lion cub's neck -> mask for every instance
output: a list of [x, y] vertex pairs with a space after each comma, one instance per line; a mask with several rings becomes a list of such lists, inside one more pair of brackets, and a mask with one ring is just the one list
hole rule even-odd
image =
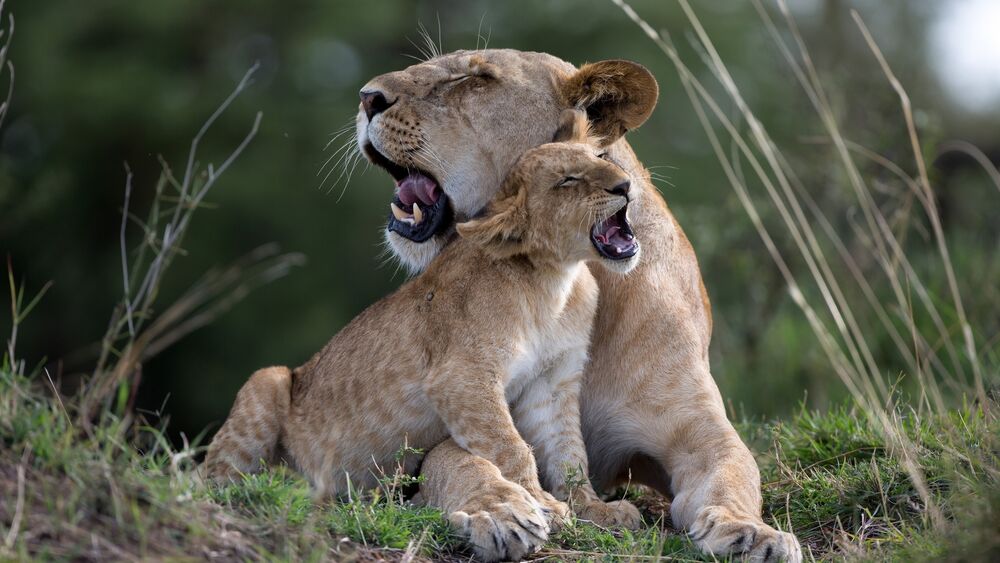
[[565, 307], [576, 279], [585, 268], [584, 262], [580, 260], [565, 260], [538, 252], [499, 259], [495, 258], [490, 259], [495, 267], [507, 271], [507, 275], [517, 278], [524, 289], [523, 296], [528, 303], [534, 304], [542, 316], [557, 313]]

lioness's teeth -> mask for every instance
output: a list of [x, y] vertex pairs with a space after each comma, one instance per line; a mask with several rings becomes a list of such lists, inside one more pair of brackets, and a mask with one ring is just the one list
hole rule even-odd
[[423, 218], [423, 213], [417, 203], [413, 203], [413, 210], [414, 224], [418, 224], [422, 222]]
[[393, 202], [391, 202], [390, 205], [392, 212], [396, 219], [402, 221], [413, 220], [412, 216], [404, 211]]

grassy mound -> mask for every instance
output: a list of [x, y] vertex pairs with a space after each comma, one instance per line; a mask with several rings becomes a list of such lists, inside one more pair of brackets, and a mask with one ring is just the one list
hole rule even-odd
[[[88, 429], [74, 423], [73, 408], [54, 395], [44, 374], [26, 377], [5, 365], [0, 372], [0, 497], [0, 528], [4, 558], [54, 560], [134, 559], [188, 557], [231, 560], [286, 559], [468, 559], [438, 510], [410, 506], [397, 497], [380, 494], [357, 495], [338, 503], [314, 504], [305, 481], [281, 467], [222, 488], [205, 487], [197, 476], [195, 460], [200, 448], [173, 449], [158, 429], [107, 412]], [[984, 559], [1000, 554], [997, 475], [979, 461], [997, 455], [988, 449], [998, 434], [996, 425], [955, 412], [951, 421], [911, 416], [905, 430], [920, 449], [920, 465], [949, 523], [946, 533], [934, 532], [920, 496], [867, 417], [846, 407], [823, 414], [803, 411], [791, 420], [773, 423], [742, 423], [741, 431], [759, 453], [765, 497], [765, 517], [775, 525], [794, 530], [815, 559]], [[686, 560], [712, 560], [701, 555], [686, 536], [670, 527], [668, 501], [648, 490], [623, 490], [644, 512], [645, 527], [637, 532], [605, 530], [580, 520], [557, 534], [537, 557], [573, 560], [608, 560], [665, 557]], [[956, 466], [956, 451], [981, 453]]]

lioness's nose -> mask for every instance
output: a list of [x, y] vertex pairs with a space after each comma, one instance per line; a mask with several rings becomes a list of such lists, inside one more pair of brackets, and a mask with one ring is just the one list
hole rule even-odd
[[628, 196], [630, 188], [630, 180], [626, 180], [611, 188], [605, 190], [608, 192], [615, 195]]
[[376, 115], [386, 110], [392, 105], [381, 91], [375, 90], [361, 90], [360, 93], [361, 104], [369, 121]]

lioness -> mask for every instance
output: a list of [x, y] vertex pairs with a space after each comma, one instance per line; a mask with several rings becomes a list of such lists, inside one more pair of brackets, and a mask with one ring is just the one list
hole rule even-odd
[[[747, 553], [755, 559], [801, 561], [800, 545], [793, 535], [776, 530], [762, 521], [759, 471], [752, 456], [726, 417], [722, 400], [710, 372], [708, 350], [712, 327], [710, 308], [693, 248], [623, 136], [643, 123], [653, 111], [658, 95], [657, 82], [643, 66], [627, 61], [603, 61], [579, 67], [543, 53], [491, 49], [453, 52], [373, 79], [362, 88], [357, 124], [358, 145], [370, 161], [386, 170], [401, 187], [418, 190], [426, 200], [419, 225], [390, 213], [386, 238], [399, 259], [416, 271], [423, 270], [448, 242], [456, 222], [475, 215], [500, 189], [504, 175], [523, 151], [547, 141], [565, 108], [584, 109], [606, 146], [607, 158], [624, 168], [641, 197], [634, 207], [633, 224], [645, 247], [639, 265], [626, 277], [591, 267], [602, 294], [581, 396], [581, 413], [591, 478], [600, 491], [632, 479], [672, 496], [671, 513], [674, 526], [685, 529], [703, 550], [717, 554]], [[424, 498], [448, 511], [477, 512], [494, 519], [499, 535], [515, 530], [518, 517], [504, 500], [506, 486], [494, 466], [448, 440], [429, 453], [422, 466]], [[493, 538], [485, 538], [479, 550], [490, 551]]]
[[[582, 261], [593, 260], [615, 276], [627, 272], [639, 261], [640, 249], [627, 217], [631, 190], [629, 177], [620, 167], [598, 156], [602, 152], [588, 140], [585, 114], [568, 109], [553, 142], [527, 151], [517, 162], [485, 214], [456, 226], [461, 237], [447, 247], [420, 275], [361, 313], [304, 365], [294, 370], [271, 368], [255, 373], [239, 392], [230, 415], [209, 446], [205, 467], [210, 477], [218, 479], [259, 470], [261, 460], [272, 462], [280, 455], [308, 477], [321, 496], [346, 492], [349, 487], [377, 487], [380, 471], [391, 466], [400, 447], [431, 448], [449, 436], [470, 454], [488, 460], [511, 485], [502, 491], [514, 511], [500, 535], [491, 517], [457, 510], [449, 518], [468, 537], [486, 559], [520, 558], [546, 539], [549, 529], [545, 513], [558, 520], [568, 515], [568, 507], [541, 488], [539, 469], [549, 488], [564, 496], [570, 493], [567, 472], [589, 473], [579, 419], [579, 388], [598, 299], [596, 282]], [[638, 525], [639, 512], [627, 502], [604, 505], [586, 480], [574, 489], [573, 501], [584, 514], [605, 524]], [[419, 229], [421, 204], [405, 193], [393, 210]], [[415, 473], [418, 458], [408, 457], [402, 470]]]

